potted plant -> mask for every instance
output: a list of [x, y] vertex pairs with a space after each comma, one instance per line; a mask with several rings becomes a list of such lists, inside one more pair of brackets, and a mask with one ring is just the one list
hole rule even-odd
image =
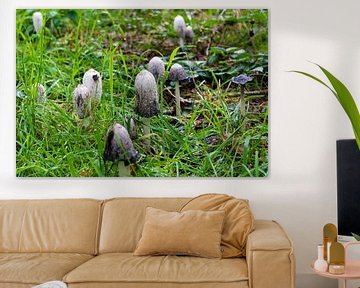
[[[318, 66], [325, 75], [329, 81], [330, 85], [327, 84], [318, 78], [308, 73], [301, 71], [290, 71], [304, 75], [320, 83], [329, 89], [334, 95], [342, 106], [350, 121], [351, 122], [359, 152], [360, 152], [360, 116], [359, 111], [353, 98], [351, 94], [344, 84], [333, 75], [327, 70], [318, 64], [314, 64]], [[354, 238], [358, 241], [360, 241], [360, 235], [354, 234], [356, 233], [351, 233]]]

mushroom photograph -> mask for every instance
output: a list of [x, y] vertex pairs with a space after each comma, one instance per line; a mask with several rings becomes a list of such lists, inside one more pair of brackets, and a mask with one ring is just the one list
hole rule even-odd
[[268, 26], [268, 9], [52, 9], [16, 9], [16, 177], [265, 177], [269, 176], [268, 93]]

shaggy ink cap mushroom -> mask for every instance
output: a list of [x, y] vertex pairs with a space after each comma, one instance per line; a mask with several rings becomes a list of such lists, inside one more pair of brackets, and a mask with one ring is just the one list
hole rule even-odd
[[156, 56], [149, 61], [148, 68], [149, 72], [151, 72], [154, 76], [156, 80], [163, 77], [165, 73], [165, 65], [161, 58], [160, 58]]
[[135, 104], [135, 110], [141, 117], [148, 118], [155, 116], [159, 114], [159, 100], [156, 81], [152, 73], [146, 70], [142, 70], [136, 77], [135, 82], [136, 97]]
[[249, 76], [245, 74], [242, 74], [232, 78], [232, 82], [237, 84], [240, 85], [240, 103], [239, 101], [240, 107], [240, 111], [241, 115], [245, 115], [246, 112], [244, 96], [245, 96], [245, 84], [253, 80], [253, 77]]
[[110, 127], [107, 133], [106, 137], [105, 148], [103, 156], [104, 161], [108, 160], [113, 162], [118, 161], [124, 161], [125, 166], [131, 163], [135, 163], [139, 160], [140, 156], [139, 152], [135, 149], [132, 142], [128, 132], [126, 128], [116, 122], [112, 127]]
[[184, 19], [181, 15], [177, 15], [174, 20], [174, 30], [178, 33], [181, 38], [184, 38], [185, 36], [185, 31], [186, 27]]
[[184, 80], [188, 78], [184, 69], [180, 64], [179, 64], [176, 63], [171, 66], [169, 74], [169, 77], [171, 81], [180, 81]]
[[73, 96], [74, 107], [75, 111], [79, 117], [79, 118], [83, 118], [90, 112], [88, 111], [87, 111], [90, 98], [90, 91], [85, 85], [81, 84], [74, 89]]
[[43, 25], [43, 17], [41, 12], [35, 12], [32, 17], [33, 21], [34, 28], [36, 32], [36, 33], [40, 33], [41, 29]]
[[90, 92], [90, 96], [95, 98], [100, 101], [101, 100], [102, 92], [102, 81], [100, 73], [94, 69], [90, 69], [84, 74], [83, 79], [83, 84], [88, 88]]
[[236, 84], [244, 85], [248, 82], [252, 81], [253, 79], [254, 78], [245, 74], [242, 74], [237, 76], [233, 78], [232, 77], [232, 82]]
[[194, 35], [193, 30], [191, 26], [187, 26], [185, 29], [185, 38], [191, 40], [193, 39]]
[[46, 101], [45, 87], [41, 84], [37, 84], [37, 102], [40, 103], [45, 103]]

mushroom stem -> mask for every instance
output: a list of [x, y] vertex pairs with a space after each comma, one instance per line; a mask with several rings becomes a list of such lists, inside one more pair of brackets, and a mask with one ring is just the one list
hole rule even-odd
[[245, 114], [245, 98], [244, 100], [245, 94], [245, 89], [243, 85], [241, 85], [240, 90], [240, 112], [243, 117]]
[[180, 94], [179, 81], [176, 81], [175, 84], [175, 90], [176, 106], [176, 116], [180, 116], [181, 114], [180, 98]]
[[164, 97], [163, 93], [164, 89], [163, 90], [164, 85], [163, 81], [161, 78], [160, 83], [158, 83], [158, 90], [160, 91], [159, 95], [160, 101], [159, 100], [160, 104], [159, 106], [160, 110], [160, 114], [162, 115], [163, 114], [164, 106], [163, 101]]
[[180, 35], [179, 40], [179, 45], [182, 49], [184, 45], [184, 40]]
[[147, 147], [149, 148], [150, 146], [151, 141], [150, 140], [150, 118], [143, 118], [143, 125], [144, 137], [145, 137], [144, 141]]
[[129, 171], [127, 167], [125, 166], [125, 162], [123, 161], [119, 161], [118, 164], [119, 173], [119, 177], [125, 177], [129, 176]]

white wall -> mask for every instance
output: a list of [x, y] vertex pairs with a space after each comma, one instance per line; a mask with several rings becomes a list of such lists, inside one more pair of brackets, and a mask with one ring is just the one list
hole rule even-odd
[[[298, 288], [325, 287], [336, 287], [334, 282], [326, 282], [311, 273], [309, 265], [316, 256], [316, 246], [321, 240], [321, 233], [323, 225], [328, 222], [336, 222], [336, 184], [335, 139], [353, 137], [350, 125], [335, 99], [326, 89], [301, 76], [285, 72], [292, 69], [299, 69], [317, 73], [316, 68], [305, 60], [310, 60], [322, 64], [344, 81], [359, 101], [360, 89], [359, 73], [360, 55], [360, 18], [358, 14], [360, 5], [358, 0], [339, 1], [317, 0], [288, 1], [284, 0], [262, 1], [258, 0], [228, 1], [206, 1], [206, 4], [197, 4], [191, 0], [176, 1], [171, 7], [185, 8], [196, 7], [208, 8], [265, 7], [270, 9], [270, 54], [271, 58], [270, 131], [270, 176], [265, 179], [84, 179], [15, 179], [15, 172], [15, 14], [15, 8], [34, 7], [73, 7], [73, 1], [37, 0], [32, 1], [32, 7], [27, 0], [3, 0], [0, 11], [0, 27], [1, 43], [0, 66], [2, 70], [0, 80], [0, 198], [53, 198], [84, 197], [105, 198], [117, 196], [194, 196], [201, 193], [214, 192], [226, 193], [250, 199], [256, 218], [276, 219], [286, 228], [294, 242], [297, 261]], [[113, 0], [91, 1], [76, 1], [76, 7], [120, 8], [125, 7], [166, 7], [161, 0], [144, 1], [134, 3], [130, 0], [117, 1]]]

